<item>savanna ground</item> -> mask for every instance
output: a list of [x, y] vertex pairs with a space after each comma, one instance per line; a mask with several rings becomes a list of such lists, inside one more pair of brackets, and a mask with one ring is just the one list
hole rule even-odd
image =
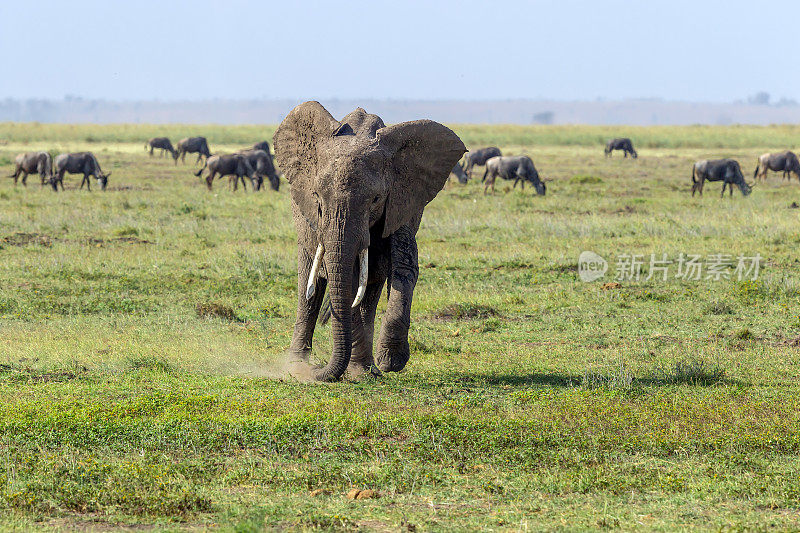
[[[506, 153], [529, 153], [548, 182], [546, 198], [499, 183], [496, 196], [483, 196], [479, 178], [462, 187], [453, 181], [427, 209], [419, 237], [421, 272], [412, 314], [412, 359], [406, 371], [375, 380], [328, 385], [300, 383], [282, 374], [282, 353], [290, 341], [296, 298], [295, 240], [286, 183], [279, 192], [232, 193], [219, 181], [211, 194], [190, 172], [196, 167], [147, 156], [141, 145], [152, 135], [206, 134], [214, 151], [228, 151], [272, 136], [271, 127], [0, 125], [0, 173], [9, 175], [16, 152], [94, 150], [106, 171], [113, 171], [107, 193], [76, 191], [79, 177], [68, 177], [64, 194], [40, 188], [34, 175], [26, 189], [3, 177], [0, 194], [0, 528], [106, 529], [120, 527], [323, 530], [625, 530], [798, 529], [800, 525], [799, 243], [800, 185], [773, 174], [748, 197], [719, 198], [720, 184], [708, 185], [703, 199], [689, 196], [691, 162], [701, 157], [739, 157], [750, 181], [758, 153], [794, 147], [800, 127], [746, 128], [454, 127], [471, 148], [497, 143]], [[758, 281], [718, 280], [622, 280], [620, 288], [604, 289], [620, 253], [677, 257], [681, 253], [764, 256]], [[579, 282], [576, 262], [581, 251], [594, 250], [612, 262], [604, 281]], [[635, 138], [640, 159], [603, 159], [602, 140], [621, 132]], [[319, 327], [315, 348], [318, 361], [327, 358], [329, 327]], [[377, 490], [377, 499], [350, 500], [345, 496], [352, 488]]]

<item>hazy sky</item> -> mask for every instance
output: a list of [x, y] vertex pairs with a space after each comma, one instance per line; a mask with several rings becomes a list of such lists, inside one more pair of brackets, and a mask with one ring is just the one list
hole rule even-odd
[[800, 1], [607, 0], [507, 1], [422, 0], [305, 2], [294, 0], [244, 2], [239, 0], [149, 1], [1, 1], [0, 6], [0, 48], [3, 52], [0, 98], [60, 98], [66, 95], [108, 99], [303, 98], [481, 99], [530, 98], [578, 99], [648, 97], [682, 100], [728, 102], [765, 89], [775, 97], [800, 98], [800, 71], [797, 54], [800, 47]]

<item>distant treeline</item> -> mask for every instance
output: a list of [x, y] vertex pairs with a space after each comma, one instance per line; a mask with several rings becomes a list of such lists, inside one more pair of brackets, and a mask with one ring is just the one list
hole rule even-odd
[[[578, 101], [574, 102], [537, 100], [450, 101], [354, 99], [319, 99], [335, 117], [342, 117], [358, 106], [379, 115], [389, 124], [425, 117], [445, 123], [484, 124], [529, 124], [664, 125], [708, 124], [713, 125], [748, 124], [759, 125], [800, 123], [800, 106], [786, 99], [770, 105], [768, 97], [733, 103], [705, 103], [675, 102], [653, 99]], [[147, 124], [278, 124], [301, 99], [259, 100], [155, 101], [118, 102], [70, 97], [62, 100], [0, 100], [0, 122], [87, 123], [110, 124], [134, 123]]]
[[[800, 142], [800, 125], [756, 126], [639, 126], [485, 125], [449, 124], [470, 148], [494, 145], [506, 147], [545, 145], [602, 146], [610, 137], [630, 136], [639, 148], [796, 148]], [[108, 125], [74, 124], [6, 123], [0, 123], [0, 144], [9, 143], [25, 144], [45, 148], [44, 144], [55, 142], [114, 143], [142, 143], [154, 136], [169, 136], [174, 142], [189, 135], [207, 136], [213, 152], [215, 144], [247, 146], [261, 140], [271, 140], [277, 125], [239, 125], [235, 126], [191, 124], [112, 124]]]

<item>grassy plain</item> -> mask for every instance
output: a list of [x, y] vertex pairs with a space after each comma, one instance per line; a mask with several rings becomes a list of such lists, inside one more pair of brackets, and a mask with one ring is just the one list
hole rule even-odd
[[[141, 146], [150, 136], [206, 134], [214, 151], [227, 151], [272, 136], [271, 127], [0, 125], [0, 174], [9, 174], [15, 153], [30, 150], [94, 150], [111, 179], [107, 193], [77, 191], [78, 178], [67, 178], [65, 194], [40, 188], [32, 176], [26, 190], [3, 177], [0, 191], [0, 528], [102, 529], [131, 526], [173, 529], [405, 530], [796, 530], [800, 521], [800, 278], [798, 254], [800, 185], [773, 175], [749, 197], [718, 198], [719, 185], [708, 185], [703, 199], [689, 196], [691, 161], [707, 157], [737, 157], [750, 177], [760, 152], [794, 147], [800, 127], [635, 128], [455, 126], [470, 147], [496, 143], [507, 153], [528, 153], [549, 183], [546, 198], [499, 183], [496, 196], [484, 196], [478, 179], [462, 187], [453, 181], [428, 208], [419, 236], [421, 272], [412, 316], [412, 359], [406, 371], [371, 381], [326, 385], [298, 383], [281, 374], [281, 357], [291, 335], [296, 297], [295, 244], [286, 183], [279, 193], [231, 193], [220, 182], [210, 194], [186, 166], [147, 156]], [[591, 249], [613, 262], [619, 254], [759, 254], [766, 259], [758, 281], [624, 280], [616, 290], [578, 281], [577, 257]], [[601, 140], [618, 132], [634, 137], [640, 159], [603, 158]], [[199, 316], [197, 305], [229, 307], [233, 317]], [[317, 329], [316, 357], [327, 357], [329, 329]], [[344, 495], [353, 488], [377, 490], [378, 499], [350, 500]]]

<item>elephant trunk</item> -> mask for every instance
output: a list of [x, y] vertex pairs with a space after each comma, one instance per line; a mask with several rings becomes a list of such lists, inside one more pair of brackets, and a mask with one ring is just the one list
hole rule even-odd
[[332, 327], [332, 353], [328, 364], [317, 371], [316, 379], [323, 381], [334, 381], [340, 379], [344, 373], [350, 361], [353, 335], [352, 326], [352, 310], [355, 262], [356, 257], [355, 246], [341, 242], [325, 245], [324, 258], [328, 280], [328, 289], [331, 303]]

